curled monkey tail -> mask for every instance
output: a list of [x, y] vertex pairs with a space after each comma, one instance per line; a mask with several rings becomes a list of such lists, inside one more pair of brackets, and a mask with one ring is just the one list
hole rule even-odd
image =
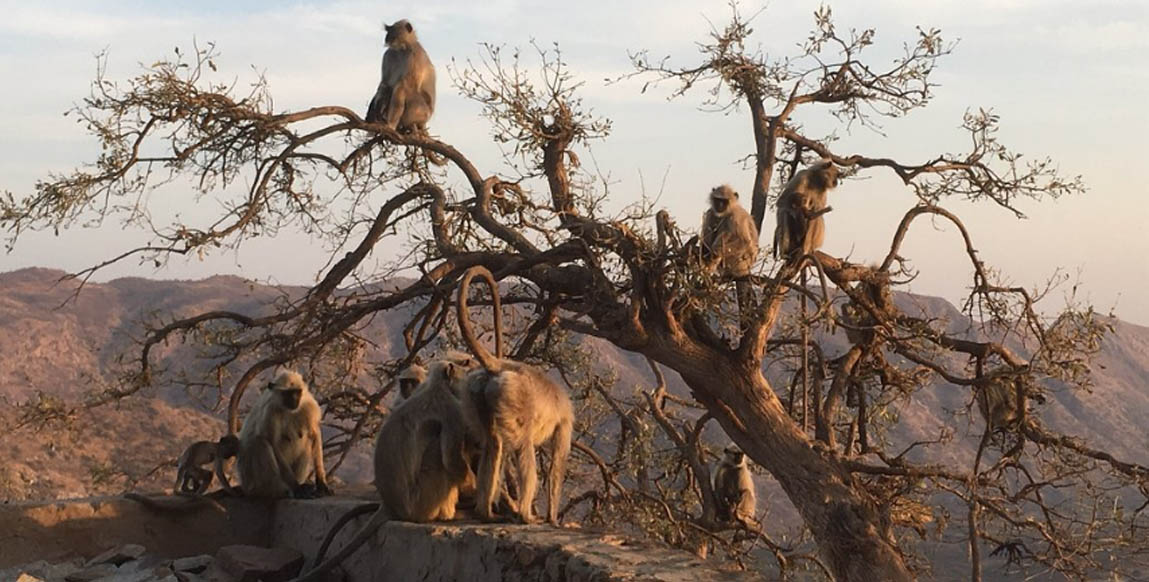
[[[302, 576], [290, 582], [320, 582], [329, 571], [341, 563], [361, 547], [389, 518], [388, 513], [382, 504], [366, 504], [350, 511], [337, 522], [330, 535], [333, 540], [335, 531], [352, 518], [362, 514], [364, 509], [373, 505], [379, 505], [370, 520], [337, 554], [322, 562]], [[319, 553], [320, 558], [330, 540], [325, 539]]]
[[336, 521], [325, 537], [318, 551], [315, 561], [318, 563], [322, 562], [331, 544], [340, 530], [348, 523], [352, 520], [362, 515], [379, 510], [381, 503], [367, 503], [356, 507], [348, 511]]
[[[498, 373], [502, 369], [503, 348], [501, 314], [501, 301], [496, 282], [491, 272], [483, 266], [474, 266], [467, 270], [459, 284], [457, 307], [458, 324], [463, 338], [484, 369], [491, 373]], [[468, 315], [467, 293], [471, 283], [475, 276], [480, 276], [489, 288], [492, 296], [496, 352], [494, 356], [476, 339], [472, 324]]]

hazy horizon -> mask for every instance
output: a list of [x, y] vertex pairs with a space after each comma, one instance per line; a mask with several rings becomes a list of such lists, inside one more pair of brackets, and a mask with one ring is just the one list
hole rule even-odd
[[[18, 81], [0, 100], [0, 189], [21, 197], [50, 172], [66, 171], [94, 158], [97, 142], [63, 112], [85, 96], [95, 73], [94, 54], [107, 48], [109, 78], [121, 81], [139, 72], [139, 64], [170, 55], [173, 47], [215, 42], [221, 74], [243, 84], [265, 72], [278, 111], [338, 103], [362, 111], [377, 84], [383, 22], [409, 17], [439, 70], [439, 102], [430, 130], [459, 149], [487, 173], [502, 169], [500, 155], [474, 105], [458, 96], [450, 82], [451, 63], [479, 56], [479, 41], [527, 48], [532, 38], [544, 47], [555, 41], [582, 86], [586, 106], [614, 121], [614, 133], [582, 159], [611, 177], [612, 209], [636, 201], [645, 191], [687, 228], [698, 221], [708, 188], [725, 181], [748, 193], [753, 175], [738, 162], [754, 148], [745, 107], [726, 115], [698, 110], [707, 95], [703, 87], [669, 103], [662, 89], [641, 93], [642, 80], [603, 84], [631, 69], [626, 52], [644, 49], [684, 66], [697, 62], [695, 44], [730, 17], [725, 1], [546, 4], [503, 0], [490, 3], [397, 2], [383, 12], [377, 3], [197, 3], [194, 8], [133, 2], [63, 2], [50, 5], [0, 1], [7, 17], [0, 24], [0, 73]], [[882, 132], [840, 128], [835, 151], [894, 157], [910, 162], [943, 152], [963, 152], [967, 137], [959, 127], [964, 111], [984, 106], [1002, 117], [999, 141], [1030, 158], [1052, 157], [1066, 176], [1081, 174], [1090, 191], [1084, 195], [1038, 204], [1022, 201], [1023, 222], [995, 205], [945, 201], [966, 223], [983, 260], [1023, 287], [1041, 286], [1060, 267], [1073, 278], [1047, 300], [1044, 310], [1055, 310], [1078, 281], [1081, 298], [1128, 321], [1149, 326], [1149, 303], [1140, 293], [1149, 283], [1149, 238], [1144, 199], [1149, 189], [1135, 172], [1149, 125], [1149, 71], [1139, 60], [1149, 47], [1149, 5], [1133, 2], [944, 1], [884, 0], [865, 3], [830, 3], [839, 29], [876, 27], [875, 58], [880, 64], [916, 38], [915, 26], [941, 28], [944, 39], [960, 40], [953, 55], [940, 60], [932, 104], [899, 120], [883, 120]], [[193, 280], [216, 274], [234, 274], [277, 283], [310, 285], [327, 261], [326, 251], [299, 233], [283, 233], [274, 240], [256, 241], [237, 253], [221, 251], [203, 260], [176, 258], [162, 271], [130, 261], [98, 273], [98, 282], [125, 276]], [[867, 179], [848, 181], [832, 194], [825, 251], [861, 262], [884, 256], [897, 221], [916, 201], [911, 191], [887, 173], [869, 173]], [[24, 234], [12, 253], [0, 255], [0, 272], [35, 266], [76, 271], [144, 242], [147, 234], [109, 223], [103, 229]], [[954, 229], [920, 223], [910, 235], [905, 253], [922, 273], [905, 291], [960, 301], [969, 283], [969, 267]], [[810, 28], [817, 2], [741, 3], [742, 14], [754, 15], [755, 39], [769, 55], [791, 54]], [[196, 216], [195, 202], [167, 191], [152, 200], [163, 213]], [[812, 115], [800, 119], [809, 128], [831, 128], [826, 119]], [[767, 248], [771, 226], [766, 226], [762, 241]], [[375, 253], [395, 253], [394, 243]]]

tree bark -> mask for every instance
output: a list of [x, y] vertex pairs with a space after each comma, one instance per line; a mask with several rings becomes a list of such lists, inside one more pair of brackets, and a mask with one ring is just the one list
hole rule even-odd
[[910, 581], [914, 579], [897, 550], [888, 526], [872, 500], [844, 467], [838, 463], [830, 449], [816, 448], [786, 413], [760, 369], [740, 363], [732, 357], [706, 348], [682, 336], [651, 334], [650, 341], [643, 351], [650, 357], [679, 372], [697, 400], [706, 405], [728, 434], [749, 456], [772, 474], [779, 482], [811, 531], [824, 558], [839, 582], [882, 581]]

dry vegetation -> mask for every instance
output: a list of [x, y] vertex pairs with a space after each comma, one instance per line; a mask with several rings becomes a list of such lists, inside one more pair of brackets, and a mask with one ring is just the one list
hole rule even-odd
[[[619, 216], [604, 216], [602, 187], [579, 166], [579, 153], [610, 134], [610, 122], [593, 116], [578, 97], [578, 84], [556, 50], [538, 50], [539, 74], [518, 54], [486, 46], [476, 62], [454, 72], [457, 90], [481, 104], [494, 136], [516, 162], [498, 173], [476, 167], [466, 153], [427, 135], [397, 134], [338, 105], [277, 113], [260, 79], [242, 96], [215, 80], [212, 48], [157, 62], [123, 83], [98, 76], [91, 96], [74, 111], [104, 146], [94, 165], [44, 180], [31, 195], [0, 202], [0, 224], [13, 233], [66, 226], [100, 216], [152, 227], [155, 238], [116, 260], [202, 253], [300, 225], [335, 248], [321, 282], [300, 297], [283, 297], [260, 315], [223, 310], [153, 321], [117, 380], [87, 405], [124, 399], [179, 372], [157, 367], [157, 349], [177, 338], [197, 346], [212, 367], [206, 376], [231, 389], [229, 425], [238, 426], [241, 396], [261, 372], [285, 363], [307, 368], [316, 385], [352, 387], [323, 394], [328, 411], [345, 429], [328, 443], [337, 452], [372, 433], [392, 373], [433, 343], [452, 341], [450, 293], [459, 274], [473, 265], [487, 266], [503, 283], [504, 302], [520, 313], [512, 354], [555, 370], [580, 402], [579, 460], [599, 478], [571, 498], [565, 512], [584, 521], [626, 527], [699, 552], [712, 547], [736, 562], [793, 575], [804, 571], [844, 580], [909, 580], [928, 571], [910, 541], [925, 536], [969, 536], [971, 578], [978, 579], [984, 554], [1004, 555], [1015, 567], [1079, 578], [1121, 571], [1146, 549], [1144, 508], [1149, 470], [1051, 430], [1039, 420], [1050, 390], [1089, 390], [1091, 359], [1101, 347], [1110, 322], [1077, 304], [1049, 317], [1036, 309], [1046, 292], [1009, 286], [981, 259], [960, 218], [942, 206], [953, 198], [993, 204], [1015, 214], [1018, 198], [1045, 200], [1085, 190], [1078, 178], [1062, 176], [1048, 159], [1022, 157], [996, 140], [997, 116], [974, 110], [963, 119], [970, 149], [904, 161], [835, 150], [832, 138], [806, 135], [794, 112], [818, 106], [845, 125], [869, 126], [928, 105], [931, 73], [952, 48], [937, 30], [919, 30], [892, 65], [867, 61], [874, 30], [838, 30], [825, 8], [798, 54], [780, 58], [754, 52], [750, 24], [737, 15], [701, 43], [697, 62], [681, 65], [634, 54], [635, 77], [673, 85], [678, 98], [702, 91], [711, 105], [747, 111], [756, 145], [751, 210], [760, 230], [772, 195], [792, 172], [818, 158], [830, 158], [852, 176], [891, 171], [905, 183], [911, 207], [891, 237], [890, 253], [876, 265], [859, 265], [822, 253], [758, 265], [752, 316], [741, 325], [728, 282], [712, 279], [691, 261], [690, 226], [639, 204]], [[970, 401], [996, 383], [1008, 383], [1025, 405], [997, 431], [987, 432], [971, 462], [953, 466], [930, 457], [951, 435], [896, 448], [885, 435], [899, 421], [892, 408], [938, 380], [966, 390]], [[774, 539], [769, 531], [734, 530], [715, 523], [708, 483], [711, 457], [700, 434], [715, 423], [777, 481], [803, 521], [809, 542]], [[905, 234], [928, 218], [956, 226], [974, 273], [964, 311], [968, 330], [903, 309], [892, 293], [914, 275], [901, 258]], [[674, 397], [655, 381], [631, 396], [614, 393], [610, 376], [597, 373], [579, 335], [596, 337], [648, 359], [655, 378], [672, 369], [688, 386], [691, 398]], [[226, 210], [211, 224], [151, 224], [148, 192], [168, 182], [224, 201]], [[381, 364], [379, 390], [356, 388], [370, 371], [364, 327], [380, 311], [410, 308], [404, 333], [407, 355]], [[401, 225], [415, 234], [408, 249], [381, 271], [362, 268], [367, 254]], [[844, 329], [850, 344], [833, 351], [803, 340], [804, 333]], [[783, 302], [799, 294], [809, 305], [801, 318], [783, 318]], [[790, 368], [789, 378], [775, 386], [761, 371], [772, 364]], [[24, 424], [45, 420], [35, 401], [22, 409]], [[420, 278], [398, 286], [380, 284], [400, 271]], [[426, 151], [448, 160], [445, 168], [426, 165]], [[963, 511], [953, 514], [934, 504], [940, 497]], [[796, 284], [805, 269], [813, 285]], [[82, 280], [107, 263], [77, 274]], [[763, 547], [772, 561], [754, 559]]]

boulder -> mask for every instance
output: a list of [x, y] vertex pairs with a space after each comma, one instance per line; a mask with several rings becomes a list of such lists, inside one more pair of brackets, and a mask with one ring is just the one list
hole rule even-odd
[[265, 548], [247, 545], [234, 545], [221, 548], [215, 556], [215, 567], [233, 577], [236, 582], [287, 582], [298, 575], [304, 563], [304, 556], [298, 551], [286, 548]]

